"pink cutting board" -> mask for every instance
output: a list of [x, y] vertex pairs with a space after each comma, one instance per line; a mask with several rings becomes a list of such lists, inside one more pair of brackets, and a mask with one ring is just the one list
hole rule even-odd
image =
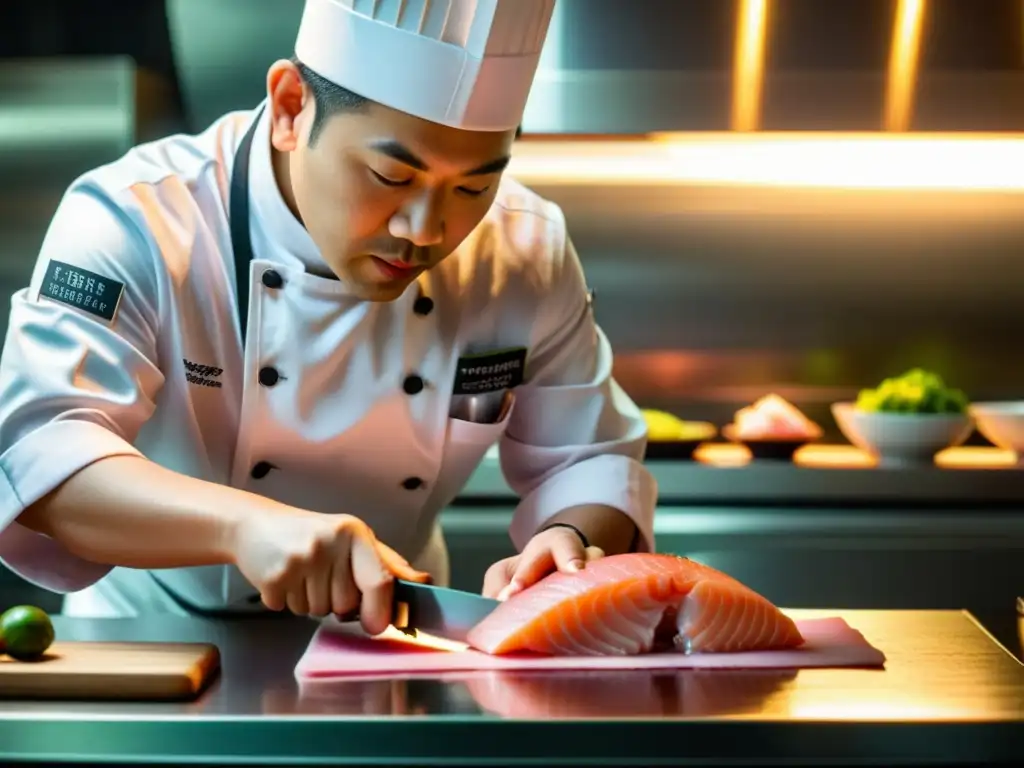
[[844, 620], [839, 617], [796, 621], [806, 641], [802, 647], [793, 650], [706, 654], [661, 653], [622, 657], [555, 657], [535, 655], [493, 656], [474, 650], [440, 650], [397, 639], [395, 635], [371, 637], [362, 632], [357, 622], [342, 624], [328, 618], [321, 624], [295, 669], [297, 679], [328, 678], [375, 675], [428, 675], [457, 671], [550, 669], [555, 670], [692, 669], [793, 669], [821, 667], [884, 667], [885, 656]]

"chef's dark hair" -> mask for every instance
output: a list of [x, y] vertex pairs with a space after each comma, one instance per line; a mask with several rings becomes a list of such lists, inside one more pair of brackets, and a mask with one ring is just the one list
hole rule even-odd
[[[314, 119], [309, 138], [309, 145], [314, 146], [328, 118], [340, 113], [357, 111], [364, 108], [372, 102], [368, 99], [336, 84], [323, 77], [294, 57], [292, 60], [298, 69], [302, 78], [313, 93], [316, 108]], [[516, 139], [521, 135], [521, 125], [516, 131]]]

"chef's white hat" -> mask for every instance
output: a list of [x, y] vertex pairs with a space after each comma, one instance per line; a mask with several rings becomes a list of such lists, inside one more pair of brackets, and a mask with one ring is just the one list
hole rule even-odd
[[296, 58], [321, 76], [365, 98], [428, 120], [464, 129], [501, 131], [515, 128], [521, 120], [552, 16], [555, 0], [307, 0], [296, 41]]

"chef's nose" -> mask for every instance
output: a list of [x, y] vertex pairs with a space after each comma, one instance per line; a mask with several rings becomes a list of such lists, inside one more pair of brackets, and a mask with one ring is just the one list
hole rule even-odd
[[408, 201], [391, 225], [391, 234], [409, 241], [419, 247], [427, 247], [437, 245], [444, 240], [443, 194], [427, 190], [422, 194]]

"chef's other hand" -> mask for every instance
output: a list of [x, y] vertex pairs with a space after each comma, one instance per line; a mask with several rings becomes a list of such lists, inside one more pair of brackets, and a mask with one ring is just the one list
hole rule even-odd
[[392, 621], [393, 581], [395, 577], [411, 581], [428, 582], [431, 576], [415, 569], [395, 551], [378, 540], [366, 523], [350, 515], [330, 515], [297, 510], [254, 515], [241, 524], [234, 537], [234, 561], [242, 573], [260, 593], [263, 602], [270, 610], [279, 611], [287, 607], [293, 614], [314, 616], [339, 615], [357, 612], [364, 630], [374, 635], [384, 631]]
[[592, 546], [584, 548], [582, 540], [570, 528], [554, 527], [536, 534], [527, 544], [522, 553], [499, 561], [491, 566], [485, 574], [482, 594], [487, 597], [503, 600], [535, 583], [554, 571], [572, 572], [581, 569], [585, 563], [604, 557], [604, 552], [600, 548]]

